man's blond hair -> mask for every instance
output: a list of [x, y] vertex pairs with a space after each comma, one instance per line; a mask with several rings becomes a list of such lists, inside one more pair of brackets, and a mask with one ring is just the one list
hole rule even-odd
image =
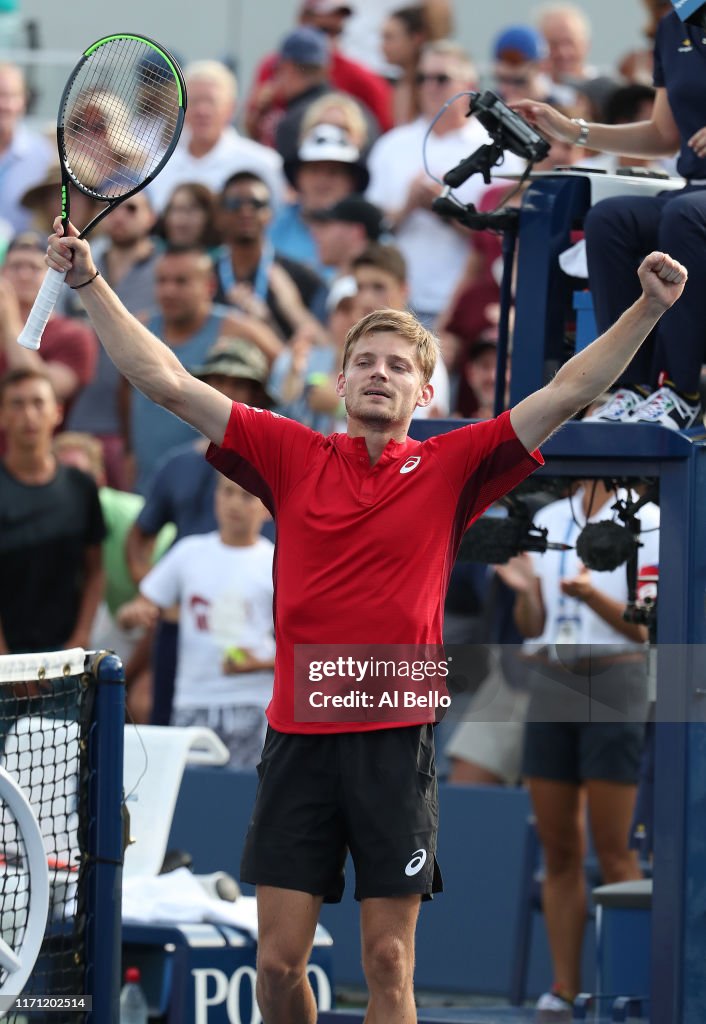
[[346, 337], [343, 354], [343, 373], [345, 374], [355, 344], [368, 335], [379, 333], [395, 333], [415, 346], [415, 356], [424, 384], [428, 384], [433, 374], [440, 349], [439, 342], [435, 335], [426, 329], [411, 312], [388, 309], [381, 309], [368, 314], [356, 323], [349, 331]]
[[188, 64], [183, 75], [188, 87], [190, 83], [197, 81], [206, 81], [216, 85], [222, 90], [223, 95], [228, 97], [229, 101], [235, 104], [238, 98], [238, 86], [236, 77], [225, 64], [216, 60], [203, 59]]

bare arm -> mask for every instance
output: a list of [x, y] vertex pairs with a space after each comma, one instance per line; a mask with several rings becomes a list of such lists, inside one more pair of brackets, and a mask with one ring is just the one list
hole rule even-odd
[[563, 593], [582, 602], [616, 631], [634, 642], [643, 643], [647, 641], [647, 628], [643, 626], [626, 622], [624, 618], [625, 603], [612, 598], [593, 585], [592, 574], [586, 567], [582, 567], [574, 579], [561, 579], [560, 588]]
[[544, 630], [546, 615], [542, 594], [540, 579], [535, 575], [530, 555], [526, 552], [512, 558], [504, 565], [494, 565], [495, 571], [501, 580], [514, 591], [516, 596], [513, 613], [516, 626], [523, 637], [530, 638], [539, 636]]
[[82, 596], [76, 621], [71, 635], [64, 646], [68, 649], [75, 647], [89, 648], [91, 631], [96, 612], [103, 596], [105, 580], [102, 558], [102, 550], [100, 544], [86, 546], [84, 557], [84, 579]]
[[[98, 336], [111, 359], [122, 374], [147, 397], [170, 411], [218, 444], [222, 443], [232, 407], [230, 400], [208, 385], [194, 377], [182, 367], [173, 352], [149, 331], [125, 308], [103, 277], [97, 277], [86, 287], [81, 289], [80, 296]], [[76, 229], [70, 225], [71, 237], [62, 237], [61, 223], [57, 217], [55, 224], [56, 234], [50, 237], [47, 260], [49, 267], [66, 274], [68, 285], [82, 284], [96, 273], [88, 242], [78, 239]]]
[[564, 364], [550, 383], [525, 399], [511, 410], [510, 418], [516, 434], [526, 448], [531, 452], [565, 422], [610, 387], [628, 364], [662, 315], [681, 296], [688, 273], [683, 266], [664, 253], [652, 252], [643, 262], [638, 271], [643, 290], [641, 297], [599, 338]]
[[[590, 124], [587, 144], [591, 149], [641, 158], [671, 155], [678, 151], [680, 142], [679, 132], [664, 88], [658, 88], [656, 94], [651, 120], [625, 124], [611, 125], [595, 123]], [[542, 133], [552, 138], [575, 143], [581, 130], [572, 120], [549, 105], [528, 100], [523, 100], [511, 105]]]
[[116, 617], [117, 622], [123, 629], [142, 628], [151, 628], [158, 621], [162, 609], [155, 603], [140, 593], [132, 600], [124, 604], [117, 610]]
[[1, 623], [0, 624], [0, 655], [8, 654], [10, 653]]
[[57, 360], [46, 361], [36, 352], [25, 348], [17, 344], [17, 339], [22, 329], [23, 325], [20, 309], [15, 292], [9, 281], [0, 277], [0, 342], [8, 370], [21, 369], [35, 370], [47, 374], [59, 402], [63, 402], [73, 397], [79, 388], [80, 382], [78, 375], [70, 366]]
[[425, 0], [423, 5], [429, 38], [433, 40], [450, 38], [453, 31], [453, 12], [450, 0]]
[[132, 579], [137, 586], [152, 567], [152, 558], [156, 542], [156, 535], [148, 534], [141, 530], [137, 523], [133, 523], [126, 537], [125, 546], [125, 554], [128, 570]]

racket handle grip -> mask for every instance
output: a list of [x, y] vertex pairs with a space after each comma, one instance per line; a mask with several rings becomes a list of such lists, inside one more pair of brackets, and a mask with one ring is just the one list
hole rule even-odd
[[60, 272], [50, 268], [47, 271], [24, 327], [17, 340], [22, 347], [33, 350], [39, 349], [43, 332], [47, 322], [54, 308], [64, 283], [66, 274]]

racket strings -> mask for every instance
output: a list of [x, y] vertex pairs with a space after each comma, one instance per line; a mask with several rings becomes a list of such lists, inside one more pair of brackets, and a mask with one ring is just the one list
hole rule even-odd
[[69, 89], [60, 121], [66, 166], [77, 184], [101, 199], [115, 199], [131, 191], [153, 173], [163, 158], [177, 129], [179, 118], [179, 89], [173, 72], [164, 58], [150, 46], [140, 40], [117, 38], [103, 45], [84, 61]]

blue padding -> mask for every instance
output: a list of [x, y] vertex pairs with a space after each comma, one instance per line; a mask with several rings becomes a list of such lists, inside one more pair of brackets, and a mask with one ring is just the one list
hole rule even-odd
[[[419, 989], [507, 996], [516, 939], [529, 799], [525, 790], [488, 787], [458, 787], [440, 785], [441, 830], [439, 840], [439, 856], [446, 891], [422, 907], [417, 935], [416, 985]], [[185, 773], [175, 813], [169, 846], [191, 852], [196, 872], [206, 873], [223, 869], [237, 877], [240, 854], [254, 799], [256, 784], [255, 774], [208, 768], [189, 768]], [[360, 961], [359, 907], [352, 897], [352, 870], [349, 865], [349, 882], [342, 904], [324, 906], [321, 921], [333, 936], [333, 973], [337, 984], [362, 986], [364, 982]], [[543, 919], [538, 913], [534, 921], [527, 992], [534, 996], [548, 986], [551, 976]], [[589, 928], [584, 963], [586, 981], [590, 984], [594, 978], [593, 943]]]

